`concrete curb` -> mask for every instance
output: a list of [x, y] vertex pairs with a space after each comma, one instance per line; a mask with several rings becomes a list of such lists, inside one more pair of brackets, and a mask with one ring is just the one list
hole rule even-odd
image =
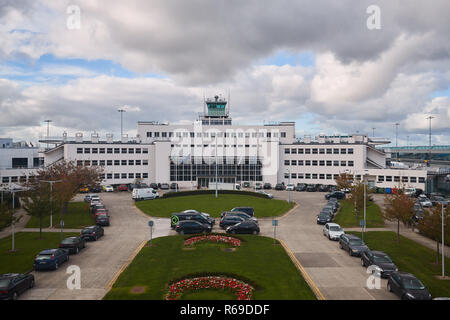
[[[141, 242], [141, 243], [132, 254], [128, 259], [122, 266], [114, 276], [109, 282], [105, 288], [106, 292], [105, 294], [110, 291], [110, 290], [118, 278], [129, 265], [134, 259], [148, 241], [149, 240], [145, 240]], [[103, 299], [104, 295], [102, 298]]]
[[303, 276], [305, 280], [313, 291], [316, 296], [318, 300], [326, 300], [326, 299], [321, 292], [317, 286], [313, 281], [309, 275], [293, 253], [281, 239], [277, 239], [281, 244], [288, 254], [294, 264], [301, 273]]

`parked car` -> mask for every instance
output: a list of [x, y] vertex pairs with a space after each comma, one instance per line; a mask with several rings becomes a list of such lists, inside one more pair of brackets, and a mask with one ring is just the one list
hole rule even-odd
[[65, 249], [68, 250], [69, 254], [71, 253], [78, 254], [81, 249], [85, 248], [85, 241], [83, 238], [79, 237], [68, 237], [64, 239], [63, 239], [61, 243], [59, 244], [59, 248]]
[[141, 188], [137, 189], [137, 188], [132, 191], [132, 199], [135, 201], [146, 200], [150, 200], [154, 199], [159, 198], [159, 194], [152, 188]]
[[244, 221], [246, 220], [242, 217], [235, 215], [225, 215], [220, 221], [219, 225], [222, 229], [226, 229], [228, 227]]
[[328, 190], [329, 192], [338, 191], [338, 189], [336, 185], [328, 185]]
[[365, 243], [358, 237], [354, 235], [346, 234], [344, 234], [340, 236], [339, 243], [340, 248], [348, 252], [350, 256], [361, 256], [363, 252], [369, 250], [369, 249]]
[[398, 271], [397, 266], [393, 262], [388, 255], [383, 252], [379, 251], [373, 251], [369, 250], [362, 253], [361, 258], [361, 263], [363, 267], [374, 266], [377, 273], [383, 278], [388, 278], [392, 272]]
[[345, 199], [345, 193], [341, 191], [335, 191], [331, 192], [325, 195], [325, 199], [335, 198], [340, 200], [341, 199]]
[[286, 186], [286, 190], [289, 191], [294, 191], [295, 189], [295, 185], [293, 184], [289, 184]]
[[106, 192], [114, 192], [114, 188], [110, 185], [106, 185], [104, 186], [103, 187], [103, 191]]
[[306, 186], [308, 185], [302, 183], [298, 183], [295, 189], [295, 190], [299, 192], [304, 191], [306, 190]]
[[171, 183], [170, 185], [170, 189], [173, 190], [179, 190], [178, 184], [176, 183]]
[[182, 211], [182, 213], [187, 214], [199, 214], [203, 216], [203, 217], [207, 219], [208, 223], [212, 225], [212, 227], [215, 223], [215, 219], [210, 217], [210, 214], [193, 209], [189, 209]]
[[262, 188], [262, 183], [258, 182], [256, 182], [255, 185], [255, 190], [261, 190]]
[[260, 229], [257, 223], [251, 220], [247, 220], [245, 221], [244, 221], [229, 227], [226, 230], [227, 233], [236, 234], [259, 234], [260, 230]]
[[89, 191], [89, 187], [87, 186], [82, 186], [81, 188], [80, 186], [79, 193], [88, 193]]
[[320, 212], [317, 216], [317, 224], [325, 224], [332, 221], [332, 214], [333, 213], [324, 211], [325, 212]]
[[162, 190], [169, 190], [169, 184], [165, 183], [162, 183], [159, 188]]
[[34, 287], [35, 280], [33, 275], [30, 273], [26, 274], [16, 273], [10, 273], [6, 274], [0, 274], [0, 300], [17, 300], [18, 296], [25, 292], [27, 290]]
[[243, 185], [244, 188], [250, 188], [250, 183], [248, 182], [244, 182]]
[[256, 191], [259, 193], [265, 195], [270, 199], [274, 198], [273, 197], [273, 196], [272, 194], [267, 192], [263, 190], [258, 190], [260, 191]]
[[105, 214], [103, 215], [109, 215], [109, 211], [103, 208], [101, 208], [97, 209], [94, 213], [94, 218], [95, 218], [99, 215]]
[[243, 212], [247, 214], [252, 217], [254, 217], [255, 214], [254, 209], [253, 207], [236, 207], [229, 210], [232, 212], [237, 212], [235, 211]]
[[101, 226], [110, 226], [110, 216], [107, 214], [101, 213], [103, 214], [100, 214], [96, 215], [95, 220], [96, 225]]
[[34, 261], [34, 270], [39, 270], [54, 269], [54, 270], [58, 269], [60, 265], [69, 260], [69, 255], [68, 250], [62, 249], [47, 249], [40, 252], [36, 257]]
[[203, 223], [193, 220], [183, 220], [185, 221], [180, 221], [175, 227], [175, 231], [180, 234], [197, 233], [206, 233], [211, 232], [212, 228], [211, 224]]
[[328, 209], [332, 212], [333, 216], [334, 216], [337, 211], [337, 208], [334, 203], [330, 204], [326, 204], [323, 208], [322, 210], [324, 209]]
[[307, 186], [305, 191], [309, 192], [313, 192], [317, 191], [317, 189], [315, 185], [311, 184], [307, 185]]
[[432, 298], [426, 287], [422, 283], [422, 282], [413, 275], [409, 273], [403, 272], [392, 272], [388, 280], [387, 287], [388, 291], [392, 292], [403, 300], [431, 300]]
[[89, 187], [89, 191], [93, 193], [100, 193], [102, 191], [102, 187], [98, 185], [93, 186]]
[[257, 218], [253, 217], [248, 214], [244, 212], [236, 211], [228, 211], [222, 213], [221, 216], [223, 218], [227, 216], [237, 216], [241, 217], [245, 220], [251, 220], [255, 222], [258, 222]]
[[421, 194], [418, 198], [418, 200], [420, 203], [422, 207], [432, 207], [433, 205], [432, 203], [425, 195]]
[[263, 188], [263, 189], [267, 190], [272, 189], [272, 187], [270, 183], [264, 183]]
[[119, 191], [128, 191], [128, 186], [126, 184], [122, 184], [118, 186], [117, 189]]
[[446, 199], [442, 196], [436, 195], [432, 195], [430, 198], [431, 201], [433, 206], [443, 203], [445, 209], [446, 206], [447, 207], [449, 200]]
[[[338, 212], [336, 211], [338, 210], [340, 205], [339, 206], [339, 202], [335, 201], [328, 201], [326, 205], [326, 206], [330, 206], [332, 207], [334, 212]], [[330, 198], [333, 199], [335, 198]]]
[[239, 183], [235, 183], [235, 189], [237, 190], [241, 190], [241, 185]]
[[340, 236], [345, 233], [343, 229], [338, 224], [334, 223], [326, 223], [323, 228], [323, 232], [324, 236], [328, 237], [329, 240], [339, 240]]
[[285, 186], [283, 184], [279, 183], [277, 185], [276, 183], [275, 190], [285, 190]]
[[150, 188], [154, 188], [152, 189], [157, 190], [158, 188], [158, 184], [156, 183], [150, 183]]
[[202, 224], [206, 224], [210, 226], [212, 228], [213, 224], [214, 226], [215, 221], [214, 219], [209, 217], [195, 210], [187, 210], [187, 212], [185, 211], [186, 212], [173, 213], [171, 217], [171, 228], [176, 228], [176, 226], [180, 223], [178, 222], [187, 221], [196, 221], [201, 223]]
[[90, 203], [93, 198], [93, 196], [97, 197], [99, 199], [98, 195], [90, 194], [86, 195], [84, 198], [84, 202], [89, 203]]
[[91, 213], [94, 214], [100, 209], [102, 209], [106, 210], [106, 209], [105, 205], [101, 203], [98, 203], [92, 206], [91, 207]]
[[104, 236], [104, 230], [102, 227], [95, 225], [93, 226], [91, 226], [83, 228], [81, 232], [81, 237], [86, 240], [90, 240], [97, 241], [100, 237]]
[[328, 192], [329, 190], [328, 186], [326, 185], [320, 185], [318, 189], [318, 191], [323, 192]]

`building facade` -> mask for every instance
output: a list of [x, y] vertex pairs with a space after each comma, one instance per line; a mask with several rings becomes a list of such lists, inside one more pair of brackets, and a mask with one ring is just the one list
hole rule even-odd
[[[86, 140], [80, 132], [73, 138], [64, 137], [50, 140], [56, 146], [43, 153], [45, 166], [63, 159], [76, 161], [78, 165], [99, 166], [104, 168], [104, 177], [103, 184], [122, 184], [133, 183], [137, 180], [147, 183], [167, 183], [176, 182], [183, 188], [207, 187], [215, 182], [226, 183], [258, 182], [265, 183], [301, 183], [334, 185], [336, 177], [341, 173], [353, 174], [357, 180], [364, 177], [370, 185], [382, 188], [411, 187], [425, 189], [427, 170], [393, 169], [388, 167], [385, 153], [374, 147], [390, 142], [382, 139], [370, 139], [367, 135], [357, 134], [344, 136], [340, 135], [297, 138], [295, 134], [295, 122], [266, 123], [262, 125], [234, 125], [230, 116], [227, 101], [217, 96], [205, 101], [204, 111], [192, 124], [172, 124], [153, 121], [138, 121], [137, 126], [137, 136], [131, 140], [125, 135], [115, 141], [110, 133], [103, 141], [96, 133]], [[50, 142], [44, 139], [39, 142]]]

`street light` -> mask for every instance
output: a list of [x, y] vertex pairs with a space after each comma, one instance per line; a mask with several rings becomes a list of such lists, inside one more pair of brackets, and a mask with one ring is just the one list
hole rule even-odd
[[52, 213], [53, 207], [52, 200], [53, 200], [52, 196], [53, 192], [53, 184], [58, 182], [62, 182], [62, 180], [48, 181], [40, 180], [40, 182], [50, 183], [50, 216], [50, 228], [54, 227], [53, 226], [52, 219], [53, 211]]
[[[398, 127], [400, 124], [398, 123], [393, 124], [396, 126], [396, 148], [398, 148]], [[396, 153], [397, 159], [397, 163], [398, 161], [398, 150], [395, 151], [397, 151]]]
[[368, 171], [369, 170], [365, 169], [363, 175], [362, 174], [363, 179], [364, 193], [364, 215], [363, 219], [364, 219], [362, 235], [362, 239], [364, 242], [364, 234], [366, 231], [366, 180], [365, 178]]
[[49, 136], [49, 125], [51, 121], [52, 123], [52, 120], [45, 120], [43, 121], [47, 123], [47, 149], [49, 149], [49, 142], [48, 144]]
[[288, 191], [288, 203], [290, 203], [290, 186], [289, 188], [290, 184], [290, 179], [291, 175], [290, 172], [290, 168], [287, 169], [288, 173], [288, 188], [289, 186]]
[[121, 117], [121, 138], [122, 140], [123, 130], [123, 113], [127, 111], [126, 110], [122, 108], [119, 108], [118, 111], [120, 113]]
[[442, 241], [441, 245], [442, 255], [442, 277], [444, 280], [445, 276], [445, 253], [444, 255], [445, 250], [444, 233], [444, 201], [442, 201], [441, 204], [441, 210], [442, 208], [441, 215], [441, 225], [442, 231], [441, 229], [442, 237]]
[[434, 117], [430, 115], [430, 116], [425, 119], [428, 119], [429, 121], [429, 152], [427, 166], [430, 166], [431, 156], [431, 120], [436, 117]]

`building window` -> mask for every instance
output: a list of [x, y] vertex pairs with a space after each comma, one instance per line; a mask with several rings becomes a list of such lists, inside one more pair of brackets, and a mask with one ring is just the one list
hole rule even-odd
[[311, 165], [311, 161], [309, 160], [305, 160], [305, 164], [306, 166], [310, 166]]
[[107, 174], [107, 179], [112, 179], [112, 176], [114, 176], [110, 173]]
[[416, 183], [417, 182], [417, 178], [415, 177], [410, 177], [410, 182], [412, 183]]
[[83, 152], [83, 148], [77, 148], [77, 154], [82, 154]]
[[325, 161], [324, 160], [320, 160], [319, 162], [319, 166], [325, 166]]
[[127, 165], [127, 161], [125, 160], [121, 160], [121, 165]]
[[297, 150], [298, 149], [295, 148], [291, 149], [291, 154], [297, 154]]
[[341, 149], [341, 154], [346, 154], [346, 151], [348, 151], [344, 148]]
[[400, 182], [400, 177], [398, 176], [394, 176], [394, 182]]
[[291, 165], [296, 166], [297, 165], [297, 161], [295, 160], [291, 160]]
[[[115, 166], [119, 166], [120, 164], [120, 160], [114, 160], [114, 164]], [[108, 163], [112, 162], [110, 161], [112, 160], [108, 160]], [[111, 165], [110, 163], [109, 165]]]
[[141, 148], [136, 148], [136, 154], [141, 154]]
[[312, 154], [318, 154], [318, 149], [317, 148], [313, 148], [312, 150]]
[[105, 160], [100, 160], [100, 166], [105, 166]]
[[92, 148], [92, 152], [93, 154], [97, 154], [98, 152], [98, 148]]
[[346, 166], [346, 161], [341, 161], [341, 166]]
[[152, 137], [152, 132], [147, 132], [147, 137]]
[[107, 160], [107, 166], [112, 166], [112, 160]]
[[354, 149], [353, 148], [349, 148], [347, 152], [349, 154], [353, 154], [354, 153]]
[[353, 167], [354, 165], [354, 161], [348, 161], [348, 166], [349, 166]]
[[284, 178], [288, 179], [289, 178], [289, 174], [287, 173], [285, 173], [284, 176]]
[[325, 178], [325, 174], [319, 174], [319, 179], [324, 180]]
[[142, 165], [148, 165], [148, 160], [142, 160]]
[[134, 165], [134, 160], [129, 160], [128, 163], [128, 165], [132, 165], [130, 166]]
[[339, 175], [340, 174], [333, 174], [333, 178], [334, 180], [338, 179]]
[[316, 174], [312, 174], [312, 179], [317, 179], [318, 177], [318, 175]]
[[108, 154], [112, 154], [113, 153], [113, 149], [111, 148], [107, 148], [107, 152]]
[[97, 166], [98, 164], [98, 160], [93, 160], [92, 163], [93, 166]]
[[284, 163], [285, 166], [289, 166], [290, 162], [289, 160], [285, 160]]
[[425, 183], [425, 178], [423, 177], [419, 177], [419, 183]]
[[305, 150], [305, 154], [310, 154], [311, 152], [312, 151], [308, 148], [306, 149]]
[[148, 154], [148, 148], [143, 148], [143, 154]]
[[327, 148], [326, 150], [326, 154], [332, 154], [332, 149], [331, 148]]
[[300, 148], [298, 150], [298, 154], [303, 154], [304, 153], [304, 149]]
[[85, 166], [90, 166], [91, 163], [90, 160], [85, 160], [84, 163]]
[[129, 179], [134, 179], [134, 173], [129, 173], [128, 176]]
[[378, 182], [384, 182], [384, 176], [378, 176]]
[[291, 173], [291, 177], [292, 179], [296, 179], [297, 178], [297, 174], [295, 173]]
[[119, 154], [120, 152], [120, 148], [114, 148], [114, 154]]
[[286, 132], [281, 132], [281, 136], [282, 138], [286, 138]]
[[311, 178], [311, 174], [307, 173], [305, 175], [305, 179], [310, 179]]
[[100, 154], [104, 154], [105, 152], [105, 148], [100, 148], [99, 151]]
[[392, 182], [392, 176], [386, 176], [386, 182]]
[[122, 148], [121, 151], [122, 154], [126, 154], [127, 152], [127, 148]]
[[290, 149], [289, 148], [285, 148], [284, 151], [285, 154], [290, 154]]
[[335, 148], [334, 150], [333, 148], [333, 154], [339, 154], [339, 149]]
[[[167, 136], [167, 132], [163, 132], [161, 133], [163, 138], [166, 138]], [[140, 174], [139, 173], [139, 178], [140, 178]], [[137, 176], [138, 174], [136, 174], [136, 178]]]
[[142, 176], [144, 178], [148, 178], [148, 173], [143, 173]]
[[136, 179], [140, 179], [141, 177], [141, 173], [136, 173]]
[[118, 173], [114, 173], [114, 179], [120, 179], [120, 174]]
[[320, 150], [319, 148], [319, 154], [325, 154], [325, 149], [321, 148]]
[[134, 154], [134, 148], [129, 148], [128, 151], [129, 154]]
[[84, 151], [85, 154], [90, 154], [90, 148], [85, 148]]
[[327, 180], [331, 180], [332, 178], [332, 174], [326, 174], [326, 178]]
[[135, 163], [137, 165], [141, 165], [141, 160], [136, 160]]
[[81, 160], [77, 160], [77, 166], [82, 166], [83, 165], [83, 161]]
[[327, 160], [326, 162], [326, 166], [332, 166], [332, 161], [331, 160]]
[[408, 177], [406, 176], [402, 176], [402, 182], [406, 182], [407, 184], [408, 180]]
[[313, 166], [317, 166], [318, 165], [318, 161], [317, 160], [313, 160], [312, 163]]
[[126, 173], [122, 173], [121, 175], [121, 179], [126, 179], [127, 178], [127, 174]]
[[335, 160], [334, 162], [333, 160], [333, 166], [339, 166], [339, 161]]

